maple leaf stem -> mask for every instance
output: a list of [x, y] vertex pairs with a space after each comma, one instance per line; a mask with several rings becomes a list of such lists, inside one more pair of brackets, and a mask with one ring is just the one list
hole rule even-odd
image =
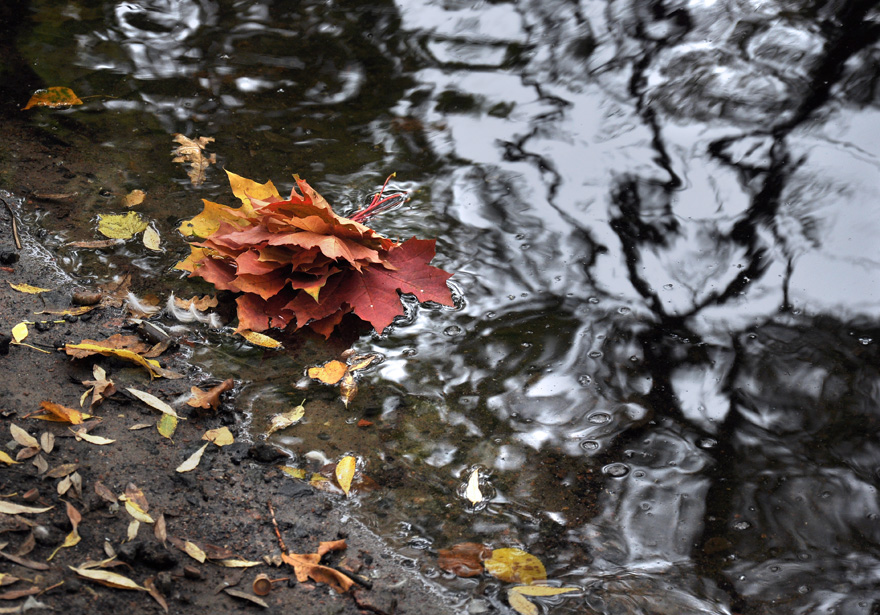
[[388, 176], [379, 192], [375, 195], [368, 206], [354, 214], [351, 218], [358, 223], [391, 207], [385, 204], [398, 199], [405, 199], [408, 194], [407, 192], [390, 195], [382, 198], [387, 185], [391, 178], [396, 176], [396, 172]]
[[283, 553], [289, 553], [285, 543], [282, 537], [275, 517], [275, 512], [271, 502], [267, 502], [268, 508], [271, 514], [271, 518], [278, 541]]

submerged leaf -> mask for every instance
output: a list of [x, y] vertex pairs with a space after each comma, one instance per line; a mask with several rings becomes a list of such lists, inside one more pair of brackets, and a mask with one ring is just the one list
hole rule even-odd
[[504, 548], [494, 550], [491, 557], [483, 563], [487, 572], [500, 580], [512, 583], [531, 584], [532, 582], [546, 579], [546, 572], [543, 564], [537, 557], [517, 548]]
[[250, 342], [250, 343], [267, 348], [279, 348], [282, 344], [280, 342], [266, 335], [256, 332], [248, 330], [242, 330], [237, 332]]
[[132, 207], [140, 204], [144, 201], [146, 194], [143, 190], [137, 189], [132, 191], [123, 198], [123, 203], [125, 207]]
[[70, 88], [61, 86], [54, 86], [49, 88], [36, 90], [22, 110], [27, 110], [37, 106], [53, 108], [67, 107], [77, 105], [82, 105], [83, 101]]
[[292, 425], [302, 419], [304, 415], [304, 407], [301, 403], [300, 405], [287, 412], [274, 415], [270, 420], [270, 426], [265, 435], [270, 435], [275, 432], [286, 428]]
[[206, 180], [206, 169], [212, 164], [216, 163], [216, 156], [213, 152], [210, 156], [206, 156], [204, 150], [206, 145], [214, 141], [214, 137], [199, 137], [194, 140], [180, 134], [175, 134], [173, 140], [179, 144], [173, 151], [174, 158], [171, 162], [189, 164], [188, 174], [192, 184], [198, 186]]
[[478, 543], [462, 543], [454, 545], [451, 549], [441, 549], [438, 553], [438, 567], [461, 577], [472, 577], [481, 575], [483, 571], [483, 562], [491, 556], [492, 550], [485, 545]]
[[105, 236], [112, 239], [127, 239], [143, 231], [148, 227], [148, 223], [141, 216], [138, 212], [132, 211], [123, 214], [103, 214], [99, 216], [98, 231]]

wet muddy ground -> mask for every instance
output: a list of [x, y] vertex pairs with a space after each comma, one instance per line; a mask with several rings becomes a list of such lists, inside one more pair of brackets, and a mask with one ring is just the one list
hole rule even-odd
[[[3, 503], [51, 509], [45, 512], [0, 516], [1, 553], [21, 556], [18, 561], [4, 558], [0, 571], [21, 580], [0, 589], [0, 596], [27, 589], [20, 598], [0, 601], [0, 609], [39, 607], [72, 613], [101, 612], [162, 612], [162, 607], [145, 592], [104, 586], [78, 577], [69, 567], [106, 559], [115, 552], [119, 565], [109, 569], [142, 585], [150, 577], [173, 613], [237, 612], [298, 613], [452, 613], [442, 595], [365, 527], [346, 514], [339, 497], [320, 492], [278, 470], [286, 455], [268, 445], [249, 442], [233, 427], [239, 423], [235, 390], [225, 393], [219, 410], [203, 411], [180, 405], [182, 419], [172, 440], [162, 437], [155, 427], [131, 430], [135, 424], [155, 424], [161, 415], [125, 392], [127, 386], [147, 391], [166, 401], [183, 400], [193, 384], [205, 388], [218, 382], [186, 361], [186, 352], [169, 350], [158, 360], [184, 377], [152, 379], [143, 368], [107, 356], [73, 360], [55, 348], [85, 339], [101, 340], [117, 333], [132, 334], [120, 308], [102, 308], [78, 318], [34, 314], [39, 311], [70, 308], [75, 285], [64, 277], [25, 227], [19, 227], [23, 248], [16, 249], [9, 210], [0, 210], [0, 252], [4, 261], [0, 276], [0, 328], [3, 332], [0, 362], [4, 382], [0, 389], [0, 409], [3, 450], [14, 459], [22, 449], [10, 436], [10, 425], [16, 424], [38, 439], [47, 431], [55, 436], [54, 448], [14, 465], [0, 465], [0, 495]], [[100, 167], [101, 160], [85, 159], [68, 144], [54, 143], [22, 126], [7, 125], [10, 147], [3, 155], [18, 157], [17, 176], [4, 178], [4, 185], [17, 188], [4, 196], [28, 198], [28, 206], [53, 208], [52, 215], [65, 216], [78, 199], [38, 199], [34, 196], [100, 192], [92, 169]], [[288, 550], [297, 553], [313, 553], [320, 542], [345, 538], [346, 549], [326, 554], [323, 561], [358, 580], [351, 591], [340, 595], [323, 583], [296, 583], [291, 568], [263, 565], [242, 569], [221, 567], [211, 560], [201, 563], [173, 545], [174, 539], [221, 548], [220, 554], [257, 562], [282, 553], [268, 509], [271, 503]], [[29, 418], [44, 400], [76, 408], [97, 363], [105, 369], [119, 391], [91, 411], [101, 420], [88, 421], [90, 434], [116, 441], [104, 446], [76, 440], [68, 425]], [[156, 538], [153, 525], [142, 523], [135, 539], [127, 540], [131, 518], [120, 502], [112, 503], [95, 491], [100, 482], [117, 497], [133, 484], [145, 494], [151, 517], [165, 516], [167, 541]], [[231, 424], [237, 441], [222, 448], [210, 444], [197, 468], [185, 474], [174, 470], [201, 446], [205, 430]], [[222, 591], [228, 587], [253, 595], [252, 582], [260, 574], [292, 580], [275, 583], [263, 607]], [[46, 477], [63, 464], [74, 464], [82, 482], [81, 494], [74, 488], [59, 496], [64, 477]], [[72, 530], [65, 503], [71, 504], [82, 517], [77, 530], [82, 541], [46, 560]], [[30, 326], [26, 342], [49, 352], [10, 343], [9, 332], [18, 322], [60, 321]], [[53, 289], [50, 293], [28, 294], [13, 290], [9, 283], [25, 283]]]

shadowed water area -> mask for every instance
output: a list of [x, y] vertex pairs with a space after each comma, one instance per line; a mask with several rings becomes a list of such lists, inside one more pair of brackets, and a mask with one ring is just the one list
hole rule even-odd
[[[549, 579], [584, 591], [537, 602], [550, 613], [667, 614], [698, 613], [871, 615], [880, 609], [880, 352], [880, 143], [880, 10], [871, 2], [692, 1], [344, 2], [141, 0], [118, 2], [31, 0], [2, 49], [21, 86], [69, 85], [86, 103], [66, 111], [33, 110], [30, 120], [54, 139], [88, 144], [118, 164], [96, 169], [69, 216], [52, 216], [52, 206], [21, 205], [21, 214], [67, 273], [81, 282], [102, 282], [130, 271], [145, 292], [191, 294], [211, 289], [171, 269], [189, 251], [176, 226], [201, 210], [201, 199], [233, 204], [223, 168], [288, 191], [297, 172], [345, 214], [364, 204], [393, 171], [392, 188], [411, 191], [408, 203], [369, 222], [389, 238], [437, 238], [437, 265], [452, 273], [456, 309], [407, 303], [407, 314], [381, 336], [363, 334], [352, 346], [383, 358], [360, 377], [358, 397], [347, 410], [330, 389], [304, 384], [303, 369], [337, 356], [347, 345], [308, 337], [268, 353], [207, 324], [187, 324], [195, 364], [219, 377], [235, 377], [243, 428], [260, 440], [270, 415], [307, 400], [305, 422], [270, 438], [306, 469], [354, 453], [377, 486], [344, 504], [440, 585], [465, 613], [508, 612], [504, 583], [487, 576], [461, 580], [438, 569], [436, 551], [463, 541], [524, 548], [544, 561]], [[137, 240], [99, 251], [70, 248], [66, 242], [94, 239], [97, 214], [124, 211], [119, 198], [134, 188], [148, 192], [140, 210], [164, 239], [162, 252], [149, 251]], [[214, 137], [218, 163], [197, 188], [170, 156], [173, 133]], [[479, 468], [485, 501], [473, 507], [463, 495], [472, 469]], [[0, 169], [6, 178], [18, 162], [3, 154]]]

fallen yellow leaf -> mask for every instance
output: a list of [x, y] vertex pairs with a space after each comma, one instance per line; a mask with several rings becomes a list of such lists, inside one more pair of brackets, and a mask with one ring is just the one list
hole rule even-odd
[[17, 324], [13, 327], [11, 331], [13, 340], [16, 343], [20, 343], [27, 337], [29, 332], [27, 327], [27, 323], [23, 322]]
[[234, 443], [234, 438], [228, 427], [224, 427], [213, 429], [206, 431], [202, 438], [203, 439], [212, 442], [216, 445], [221, 447]]
[[54, 507], [47, 507], [39, 508], [20, 505], [2, 500], [0, 500], [0, 513], [12, 515], [19, 514], [35, 514], [45, 512], [52, 509]]
[[105, 445], [114, 443], [115, 440], [89, 434], [83, 428], [76, 431], [70, 428], [77, 440], [83, 440], [92, 444], [99, 445]]
[[356, 395], [358, 390], [357, 383], [351, 371], [346, 371], [342, 378], [341, 382], [339, 383], [340, 389], [340, 395], [346, 409]]
[[280, 342], [266, 335], [248, 330], [244, 330], [237, 332], [251, 343], [260, 346], [268, 348], [279, 348], [282, 344]]
[[510, 590], [507, 594], [508, 602], [511, 608], [521, 615], [539, 615], [540, 613], [538, 607], [521, 594]]
[[517, 548], [494, 549], [490, 558], [483, 563], [487, 572], [500, 580], [512, 583], [531, 584], [532, 582], [546, 579], [546, 572], [542, 563], [537, 557]]
[[181, 473], [188, 472], [196, 468], [198, 465], [204, 452], [208, 446], [208, 443], [206, 443], [181, 464], [176, 468], [176, 472]]
[[287, 412], [273, 415], [270, 420], [270, 426], [265, 435], [269, 435], [275, 432], [286, 428], [292, 425], [302, 419], [304, 415], [304, 407], [301, 403], [300, 405]]
[[123, 205], [129, 208], [141, 204], [144, 200], [146, 194], [143, 190], [137, 189], [132, 191], [127, 195], [123, 199]]
[[126, 390], [133, 395], [151, 407], [163, 413], [174, 417], [180, 419], [175, 410], [171, 406], [149, 393], [132, 388], [127, 388]]
[[356, 459], [352, 456], [346, 456], [339, 461], [335, 469], [335, 475], [338, 483], [346, 495], [349, 493], [356, 468]]
[[130, 211], [124, 214], [103, 214], [99, 216], [98, 227], [98, 231], [105, 236], [112, 239], [127, 239], [145, 230], [148, 226], [148, 222], [142, 218], [138, 212]]
[[21, 462], [13, 460], [5, 451], [0, 451], [0, 461], [8, 465], [17, 464]]
[[127, 512], [135, 519], [141, 522], [150, 524], [154, 523], [153, 518], [146, 512], [143, 509], [138, 503], [130, 499], [125, 499], [124, 504]]
[[68, 87], [57, 86], [36, 90], [22, 110], [27, 110], [33, 107], [38, 106], [53, 108], [74, 106], [83, 104], [82, 100]]
[[581, 588], [577, 587], [559, 587], [543, 585], [522, 585], [511, 588], [509, 591], [531, 596], [552, 596], [567, 593], [581, 591]]
[[114, 356], [137, 363], [147, 369], [152, 377], [161, 377], [163, 374], [160, 364], [155, 360], [147, 359], [133, 351], [124, 349], [107, 347], [92, 343], [81, 343], [77, 344], [65, 344], [65, 351], [69, 354], [73, 354], [79, 351], [86, 351], [86, 357], [90, 354], [100, 354], [108, 356]]
[[93, 580], [105, 585], [116, 588], [146, 591], [146, 588], [142, 587], [130, 579], [116, 573], [104, 570], [96, 570], [83, 567], [78, 567], [69, 566], [69, 568], [81, 576], [88, 579]]
[[195, 544], [187, 540], [184, 544], [184, 551], [194, 559], [203, 564], [206, 559], [206, 553], [199, 547]]
[[157, 424], [157, 429], [160, 434], [167, 439], [171, 439], [177, 427], [178, 423], [177, 417], [163, 413]]
[[51, 292], [51, 289], [47, 289], [34, 286], [27, 284], [16, 284], [9, 282], [9, 284], [14, 290], [25, 293], [32, 294], [37, 294], [45, 292]]

